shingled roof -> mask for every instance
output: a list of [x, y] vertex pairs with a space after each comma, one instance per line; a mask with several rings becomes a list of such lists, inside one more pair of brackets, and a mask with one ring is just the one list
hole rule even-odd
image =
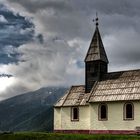
[[100, 60], [105, 62], [108, 63], [108, 59], [104, 48], [100, 34], [98, 27], [97, 25], [92, 39], [92, 40], [86, 56], [85, 61], [85, 62], [92, 61]]
[[104, 80], [97, 83], [97, 84], [93, 90], [91, 94], [91, 96], [89, 102], [108, 101], [113, 101], [130, 100], [140, 100], [140, 70], [132, 70], [130, 71], [125, 71], [119, 72], [109, 73], [106, 75]]
[[85, 93], [85, 87], [83, 86], [72, 86], [68, 92], [59, 100], [55, 106], [55, 107], [66, 106], [70, 106], [87, 105], [91, 102], [118, 101], [136, 100], [140, 100], [140, 70], [130, 70], [128, 71], [114, 72], [106, 74], [102, 81], [100, 81], [96, 82], [92, 89], [90, 93]]
[[56, 103], [55, 107], [64, 106], [71, 106], [75, 105], [76, 106], [81, 105], [85, 105], [87, 104], [86, 100], [87, 101], [90, 95], [89, 93], [87, 94], [85, 94], [85, 87], [84, 85], [81, 85], [77, 86], [72, 86], [60, 100]]

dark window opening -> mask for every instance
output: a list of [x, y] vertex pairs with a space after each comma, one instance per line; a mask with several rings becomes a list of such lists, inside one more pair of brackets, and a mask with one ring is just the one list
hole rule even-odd
[[132, 103], [129, 103], [125, 104], [125, 110], [124, 108], [125, 114], [125, 118], [123, 119], [129, 119], [127, 120], [131, 119], [130, 120], [134, 118], [133, 116], [134, 114], [134, 108]]
[[106, 107], [107, 106], [103, 105], [101, 107], [101, 119], [105, 119], [107, 117], [106, 114]]
[[126, 118], [132, 118], [132, 105], [131, 104], [127, 104], [126, 107]]
[[99, 120], [107, 120], [107, 105], [106, 104], [103, 104], [99, 105]]
[[78, 121], [79, 119], [79, 108], [77, 107], [73, 107], [72, 110], [72, 120], [74, 120]]

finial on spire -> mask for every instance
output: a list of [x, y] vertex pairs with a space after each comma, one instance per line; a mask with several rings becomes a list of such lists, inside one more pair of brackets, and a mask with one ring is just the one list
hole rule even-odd
[[92, 20], [94, 21], [92, 22], [96, 22], [95, 25], [98, 26], [99, 25], [98, 21], [99, 21], [98, 17], [98, 13], [96, 11], [96, 18]]

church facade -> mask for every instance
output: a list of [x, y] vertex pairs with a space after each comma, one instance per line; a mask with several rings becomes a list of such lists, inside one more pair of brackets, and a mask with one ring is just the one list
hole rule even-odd
[[140, 70], [133, 70], [114, 72], [108, 73], [108, 63], [109, 63], [103, 44], [100, 34], [98, 24], [97, 22], [94, 34], [85, 59], [85, 85], [72, 86], [66, 93], [54, 106], [54, 132], [75, 133], [103, 134], [109, 133], [114, 134], [135, 134], [140, 132]]

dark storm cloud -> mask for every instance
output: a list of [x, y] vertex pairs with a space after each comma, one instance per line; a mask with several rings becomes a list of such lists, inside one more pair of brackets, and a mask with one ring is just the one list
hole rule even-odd
[[65, 11], [72, 10], [69, 5], [69, 3], [63, 0], [50, 0], [52, 1], [48, 0], [39, 0], [41, 1], [35, 0], [23, 0], [25, 1], [21, 0], [9, 0], [9, 2], [19, 3], [20, 4], [27, 10], [32, 13], [34, 13], [41, 9], [50, 8], [48, 9], [52, 8], [58, 10]]
[[42, 44], [44, 42], [43, 35], [42, 34], [38, 34], [37, 37], [38, 41]]
[[0, 74], [0, 77], [9, 77], [7, 78], [14, 77], [12, 75], [8, 74]]
[[21, 54], [17, 52], [16, 48], [23, 44], [24, 44], [32, 40], [34, 36], [34, 27], [33, 23], [32, 23], [24, 17], [18, 14], [16, 14], [11, 11], [7, 9], [6, 8], [4, 5], [0, 5], [0, 15], [7, 21], [5, 22], [0, 22], [0, 63], [6, 64], [14, 62], [18, 62], [18, 60]]
[[138, 0], [132, 0], [134, 1], [128, 0], [119, 0], [115, 1], [109, 0], [85, 0], [87, 1], [81, 0], [71, 0], [70, 2], [72, 6], [77, 8], [77, 9], [81, 11], [81, 10], [86, 11], [89, 15], [89, 13], [93, 15], [94, 13], [91, 12], [96, 11], [104, 15], [110, 15], [117, 14], [129, 16], [139, 15], [140, 1]]
[[71, 39], [77, 37], [81, 37], [81, 35], [83, 39], [87, 38], [87, 33], [89, 36], [89, 31], [92, 30], [92, 27], [87, 26], [89, 23], [90, 21], [92, 24], [92, 18], [91, 20], [88, 13], [87, 15], [87, 11], [80, 9], [78, 12], [78, 6], [80, 6], [80, 2], [79, 4], [75, 2], [75, 6], [73, 2], [74, 1], [56, 0], [44, 0], [40, 1], [32, 0], [24, 0], [26, 1], [18, 0], [10, 0], [10, 2], [17, 3], [21, 5], [28, 11], [33, 14], [37, 14], [35, 18], [38, 16], [39, 20], [42, 22], [43, 26], [46, 26], [46, 32], [55, 34], [57, 37], [61, 37], [67, 40], [67, 39]]
[[[85, 41], [89, 41], [93, 33], [93, 26], [91, 21], [94, 16], [96, 11], [99, 13], [101, 28], [100, 26], [103, 40], [111, 36], [118, 38], [118, 41], [123, 43], [116, 44], [113, 42], [110, 43], [114, 46], [111, 48], [105, 46], [108, 53], [114, 55], [110, 56], [111, 62], [114, 60], [114, 63], [134, 63], [138, 58], [136, 52], [139, 52], [139, 48], [137, 45], [136, 51], [128, 51], [131, 47], [129, 42], [129, 35], [132, 29], [139, 37], [140, 35], [140, 30], [139, 26], [140, 20], [140, 1], [138, 0], [130, 1], [132, 0], [119, 0], [115, 1], [109, 0], [97, 0], [99, 1], [93, 0], [72, 0], [68, 1], [62, 0], [44, 0], [40, 1], [34, 0], [9, 0], [10, 2], [17, 3], [21, 5], [28, 11], [31, 13], [38, 13], [37, 15], [44, 26], [46, 26], [46, 32], [53, 34], [56, 36], [67, 40], [71, 40], [75, 38], [80, 38]], [[128, 41], [125, 35], [120, 37], [125, 38], [125, 41], [119, 39], [119, 35], [115, 33], [121, 30], [121, 33], [128, 31], [127, 32]], [[134, 43], [132, 39], [133, 44], [138, 41], [137, 39]], [[132, 33], [132, 38], [135, 37]], [[47, 12], [43, 14], [44, 10]], [[50, 17], [48, 14], [50, 11]], [[132, 54], [130, 56], [129, 52]], [[115, 51], [112, 49], [115, 48]], [[108, 45], [108, 43], [104, 45]], [[125, 43], [125, 45], [122, 44]]]
[[[139, 68], [139, 58], [140, 46], [139, 48], [140, 41], [139, 43], [140, 30], [139, 26], [140, 20], [140, 1], [138, 0], [130, 1], [132, 0], [119, 0], [115, 1], [109, 0], [71, 0], [67, 1], [63, 0], [43, 0], [39, 1], [35, 0], [9, 0], [10, 2], [17, 3], [22, 6], [30, 13], [35, 14], [41, 22], [45, 29], [43, 32], [48, 32], [48, 36], [50, 34], [67, 41], [74, 40], [75, 38], [79, 38], [85, 42], [87, 46], [83, 46], [88, 48], [89, 43], [93, 33], [93, 25], [92, 20], [94, 17], [96, 12], [98, 12], [100, 25], [100, 29], [104, 44], [110, 60], [110, 70], [117, 69], [116, 65], [122, 65], [122, 71], [124, 66], [130, 65], [129, 66], [130, 69], [132, 64], [137, 64]], [[82, 64], [78, 65], [80, 60], [77, 60], [77, 64], [80, 68]], [[88, 49], [84, 49], [80, 51], [85, 51]], [[115, 41], [111, 39], [115, 37]], [[85, 58], [80, 57], [83, 59]], [[132, 47], [135, 46], [135, 50], [134, 47]]]
[[116, 14], [116, 13], [124, 15], [131, 16], [139, 15], [140, 13], [139, 9], [140, 7], [140, 1], [138, 0], [132, 0], [134, 1], [128, 0], [119, 0], [115, 1], [109, 0], [97, 0], [99, 1], [91, 0], [68, 0], [70, 1], [62, 0], [43, 0], [39, 1], [35, 0], [8, 0], [11, 2], [18, 3], [22, 5], [24, 7], [29, 11], [32, 12], [36, 12], [41, 9], [49, 8], [53, 8], [58, 11], [58, 10], [62, 11], [65, 10], [66, 12], [70, 10], [84, 11], [88, 14], [95, 14], [91, 12], [94, 11], [99, 11], [100, 13], [109, 15]]
[[[84, 39], [88, 39], [91, 35], [92, 31], [93, 32], [91, 24], [93, 22], [89, 21], [95, 16], [95, 12], [98, 12], [101, 22], [102, 26], [104, 24], [103, 33], [107, 33], [113, 30], [118, 29], [129, 28], [133, 26], [135, 29], [140, 31], [138, 24], [140, 12], [140, 1], [138, 0], [131, 1], [129, 0], [119, 0], [115, 1], [109, 0], [85, 0], [87, 1], [81, 0], [72, 0], [68, 1], [62, 0], [44, 0], [40, 1], [32, 0], [9, 0], [10, 2], [17, 3], [21, 5], [27, 10], [32, 13], [36, 12], [40, 13], [40, 20], [43, 20], [43, 24], [47, 24], [47, 30], [50, 32], [55, 32], [59, 34], [59, 36], [76, 37], [81, 37]], [[41, 19], [43, 11], [46, 11], [46, 16]], [[52, 9], [53, 13], [49, 18], [47, 15]]]

